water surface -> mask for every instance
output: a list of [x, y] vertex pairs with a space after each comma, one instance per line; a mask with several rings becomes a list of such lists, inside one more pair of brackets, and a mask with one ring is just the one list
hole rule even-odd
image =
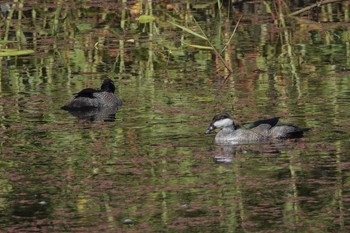
[[[295, 11], [301, 8], [279, 9], [260, 3], [243, 3], [239, 5], [224, 5], [220, 12], [216, 3], [171, 3], [106, 2], [100, 5], [87, 0], [76, 4], [71, 1], [46, 3], [42, 6], [33, 0], [11, 8], [3, 8], [1, 19], [12, 18], [0, 27], [9, 30], [1, 37], [16, 42], [6, 43], [7, 47], [35, 50], [35, 54], [15, 57], [1, 57], [0, 88], [0, 148], [1, 158], [0, 227], [3, 232], [292, 232], [348, 232], [350, 227], [349, 202], [349, 120], [350, 66], [346, 4], [339, 3], [329, 4], [292, 19], [281, 17], [288, 11]], [[204, 134], [213, 116], [220, 112], [230, 112], [238, 124], [278, 116], [285, 122], [312, 129], [303, 138], [275, 144], [242, 145], [237, 147], [216, 145], [213, 140], [215, 134]], [[117, 93], [125, 102], [112, 121], [98, 118], [81, 119], [59, 108], [74, 94], [86, 87], [99, 87], [105, 75], [113, 79], [117, 86]], [[232, 15], [232, 11], [244, 13], [236, 33], [222, 55], [234, 71], [229, 76], [215, 52], [186, 46], [190, 44], [205, 45], [205, 41], [168, 23], [175, 18], [180, 23], [198, 31], [189, 16], [194, 16], [218, 49], [223, 49], [239, 18]], [[157, 20], [142, 24], [137, 19], [141, 14], [154, 15]]]

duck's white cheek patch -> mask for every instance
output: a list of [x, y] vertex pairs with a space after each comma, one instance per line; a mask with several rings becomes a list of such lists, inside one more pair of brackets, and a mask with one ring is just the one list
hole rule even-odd
[[214, 125], [216, 128], [222, 128], [226, 126], [232, 125], [233, 123], [233, 121], [231, 119], [227, 118], [225, 119], [223, 119], [215, 122]]

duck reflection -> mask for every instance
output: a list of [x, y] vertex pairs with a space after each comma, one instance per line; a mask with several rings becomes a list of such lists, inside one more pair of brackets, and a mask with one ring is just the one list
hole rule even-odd
[[70, 114], [78, 118], [78, 119], [92, 121], [102, 121], [111, 122], [115, 121], [116, 117], [116, 114], [119, 108], [118, 106], [112, 106], [114, 107], [97, 108], [73, 110], [67, 110]]
[[214, 156], [213, 159], [215, 163], [230, 163], [234, 162], [234, 159], [239, 156], [248, 154], [251, 156], [276, 156], [280, 154], [280, 150], [278, 149], [279, 145], [280, 144], [259, 144], [255, 145], [242, 145], [238, 146], [228, 145], [221, 145], [217, 146], [217, 151]]
[[236, 147], [234, 146], [226, 145], [228, 146], [221, 146], [217, 149], [219, 149], [218, 154], [213, 157], [214, 162], [217, 163], [232, 163], [235, 155], [235, 151]]

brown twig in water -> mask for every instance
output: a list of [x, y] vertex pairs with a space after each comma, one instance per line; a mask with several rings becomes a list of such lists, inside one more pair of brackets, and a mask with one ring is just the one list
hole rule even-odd
[[236, 31], [241, 19], [242, 19], [243, 15], [241, 15], [236, 24], [234, 30], [229, 39], [220, 53], [220, 54], [223, 53], [223, 52], [229, 44], [231, 41]]
[[294, 16], [302, 13], [311, 9], [315, 7], [319, 7], [321, 5], [330, 3], [339, 2], [343, 0], [324, 0], [326, 1], [321, 1], [309, 6], [294, 12], [290, 13], [289, 16]]

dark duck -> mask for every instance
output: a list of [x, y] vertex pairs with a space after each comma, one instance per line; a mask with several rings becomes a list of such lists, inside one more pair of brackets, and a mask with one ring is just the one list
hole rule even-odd
[[115, 90], [115, 86], [112, 80], [106, 77], [103, 82], [100, 91], [92, 88], [87, 88], [75, 94], [71, 100], [62, 107], [62, 109], [70, 111], [79, 110], [79, 111], [84, 110], [99, 109], [117, 107], [122, 105], [122, 101], [114, 94]]

